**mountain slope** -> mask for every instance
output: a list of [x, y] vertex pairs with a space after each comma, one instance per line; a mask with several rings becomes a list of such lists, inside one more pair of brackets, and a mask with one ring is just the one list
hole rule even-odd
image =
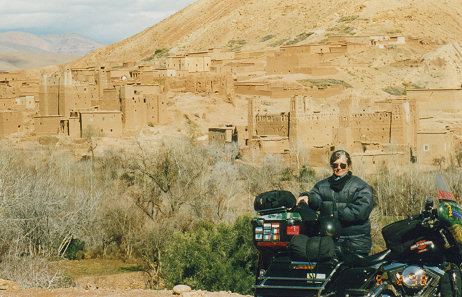
[[[168, 48], [172, 54], [205, 49], [212, 47], [226, 47], [234, 40], [239, 40], [243, 50], [256, 50], [276, 47], [288, 42], [311, 42], [322, 41], [330, 34], [364, 34], [369, 33], [396, 34], [414, 37], [429, 42], [442, 44], [462, 40], [462, 7], [459, 0], [446, 0], [442, 2], [435, 0], [308, 0], [199, 0], [159, 23], [127, 39], [100, 49], [78, 60], [75, 65], [92, 65], [107, 61], [137, 61], [154, 53], [156, 49]], [[304, 38], [312, 33], [308, 38]]]
[[76, 55], [81, 56], [103, 46], [103, 45], [95, 41], [77, 34], [53, 34], [41, 36], [37, 36], [29, 33], [10, 31], [11, 32], [0, 33], [0, 52], [15, 52], [19, 51], [24, 52], [53, 54]]
[[103, 46], [102, 44], [93, 40], [74, 33], [69, 34], [51, 34], [42, 36], [42, 38], [48, 42], [52, 48], [52, 52], [57, 54], [74, 55], [83, 55]]
[[417, 86], [422, 86], [426, 88], [462, 88], [462, 44], [456, 42], [441, 47], [427, 54], [422, 57], [421, 65], [411, 72], [409, 74], [406, 78], [407, 81], [411, 81]]
[[19, 52], [40, 53], [50, 53], [47, 51], [37, 47], [14, 43], [4, 41], [0, 41], [0, 52]]
[[51, 53], [52, 51], [51, 45], [46, 41], [39, 37], [33, 34], [23, 32], [9, 31], [10, 32], [0, 33], [0, 41], [9, 44], [13, 48], [19, 48], [23, 51], [38, 52], [43, 52]]
[[46, 54], [42, 53], [20, 52], [0, 52], [0, 72], [5, 71], [26, 70], [40, 68], [52, 65], [55, 65], [67, 63], [79, 57], [75, 55], [68, 55]]

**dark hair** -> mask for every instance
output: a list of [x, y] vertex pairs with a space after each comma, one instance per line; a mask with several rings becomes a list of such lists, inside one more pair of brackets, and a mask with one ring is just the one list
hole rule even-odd
[[349, 153], [343, 150], [338, 150], [334, 152], [333, 152], [330, 159], [330, 164], [332, 164], [343, 155], [344, 156], [346, 157], [348, 166], [352, 165], [351, 164], [351, 159]]

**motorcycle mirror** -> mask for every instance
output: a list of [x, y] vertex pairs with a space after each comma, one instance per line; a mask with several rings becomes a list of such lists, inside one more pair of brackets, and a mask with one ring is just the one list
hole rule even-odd
[[433, 207], [433, 199], [426, 199], [425, 202], [425, 211], [431, 211]]

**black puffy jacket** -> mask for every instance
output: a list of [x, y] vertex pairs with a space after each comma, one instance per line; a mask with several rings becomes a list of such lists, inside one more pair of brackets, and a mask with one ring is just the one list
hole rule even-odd
[[[358, 253], [369, 253], [371, 248], [372, 243], [370, 234], [371, 230], [371, 225], [369, 217], [373, 207], [373, 200], [372, 189], [368, 184], [358, 177], [352, 175], [341, 191], [337, 192], [330, 188], [329, 178], [322, 180], [315, 185], [311, 191], [300, 194], [299, 196], [308, 195], [309, 199], [309, 205], [312, 209], [320, 211], [321, 216], [327, 216], [333, 214], [335, 209], [337, 210], [339, 219], [342, 227], [338, 242], [342, 245], [344, 245]], [[336, 209], [334, 206], [334, 201], [336, 201]]]

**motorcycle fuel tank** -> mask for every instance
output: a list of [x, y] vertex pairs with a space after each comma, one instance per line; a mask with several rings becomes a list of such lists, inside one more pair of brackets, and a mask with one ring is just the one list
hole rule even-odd
[[437, 215], [439, 220], [446, 223], [448, 229], [459, 246], [462, 246], [462, 207], [454, 201], [446, 200], [440, 200], [437, 210]]

